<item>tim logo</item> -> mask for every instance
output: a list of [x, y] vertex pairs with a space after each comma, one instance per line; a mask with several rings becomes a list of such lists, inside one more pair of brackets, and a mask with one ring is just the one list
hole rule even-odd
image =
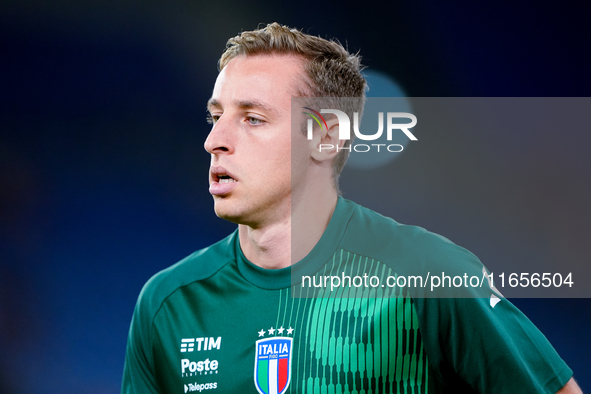
[[255, 386], [260, 394], [281, 394], [285, 392], [289, 386], [291, 374], [292, 346], [293, 339], [286, 337], [273, 337], [256, 341], [256, 347], [254, 377]]
[[181, 339], [180, 352], [189, 352], [207, 350], [218, 349], [219, 351], [221, 344], [221, 337], [201, 337], [197, 338], [185, 338]]
[[[334, 109], [321, 109], [319, 112], [307, 107], [302, 108], [308, 111], [303, 113], [313, 118], [308, 120], [307, 125], [307, 138], [312, 141], [313, 135], [313, 119], [318, 124], [320, 128], [324, 127], [328, 129], [327, 123], [321, 114], [328, 113], [336, 115], [339, 123], [339, 140], [351, 140], [351, 123], [349, 117], [345, 112]], [[415, 141], [418, 139], [408, 130], [417, 124], [417, 120], [416, 116], [410, 113], [400, 112], [386, 112], [387, 124], [386, 129], [388, 142], [392, 140], [392, 135], [394, 130], [400, 130], [411, 140]], [[383, 134], [384, 128], [384, 112], [378, 112], [378, 131], [373, 134], [362, 134], [359, 129], [359, 116], [357, 112], [354, 112], [353, 129], [356, 137], [361, 140], [370, 141], [377, 140]], [[407, 123], [394, 123], [394, 119], [405, 118], [411, 121]]]
[[194, 351], [195, 339], [193, 338], [189, 338], [185, 339], [182, 339], [181, 342], [181, 347], [180, 351], [183, 352], [192, 352]]

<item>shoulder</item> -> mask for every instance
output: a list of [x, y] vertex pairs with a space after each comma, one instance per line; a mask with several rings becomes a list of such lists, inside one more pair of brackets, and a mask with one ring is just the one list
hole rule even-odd
[[[351, 216], [342, 245], [342, 248], [359, 255], [367, 256], [387, 266], [399, 276], [404, 276], [413, 286], [409, 286], [410, 294], [417, 299], [428, 298], [483, 298], [486, 302], [491, 295], [491, 289], [488, 277], [488, 271], [476, 256], [468, 250], [456, 244], [447, 238], [418, 226], [403, 224], [356, 204], [356, 208]], [[411, 277], [422, 277], [418, 281], [410, 282]]]
[[167, 298], [178, 289], [198, 281], [204, 280], [214, 275], [227, 264], [235, 260], [235, 243], [236, 231], [227, 237], [208, 247], [195, 252], [173, 265], [157, 273], [148, 280], [140, 293], [137, 305], [148, 315], [153, 315]]
[[434, 260], [439, 261], [459, 258], [464, 259], [475, 259], [476, 256], [464, 248], [457, 245], [444, 236], [429, 231], [419, 226], [402, 224], [388, 217], [354, 203], [347, 202], [356, 206], [347, 226], [347, 230], [343, 242], [346, 247], [358, 249], [358, 251], [372, 254], [374, 258], [384, 262], [391, 260], [394, 255], [399, 259], [409, 259], [415, 262], [424, 262]]

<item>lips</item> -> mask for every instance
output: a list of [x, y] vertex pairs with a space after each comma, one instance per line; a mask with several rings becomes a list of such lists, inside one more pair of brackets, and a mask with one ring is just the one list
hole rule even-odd
[[220, 196], [225, 195], [231, 192], [234, 188], [237, 185], [238, 181], [233, 174], [232, 174], [223, 167], [219, 166], [212, 166], [210, 169], [210, 186], [209, 190], [212, 195], [216, 196]]

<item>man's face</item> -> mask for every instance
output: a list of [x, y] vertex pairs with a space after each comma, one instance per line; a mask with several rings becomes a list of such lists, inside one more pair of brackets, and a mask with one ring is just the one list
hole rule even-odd
[[209, 178], [210, 192], [214, 196], [215, 212], [219, 217], [238, 223], [255, 227], [278, 221], [285, 221], [289, 217], [291, 197], [291, 153], [293, 148], [302, 161], [306, 162], [307, 141], [302, 133], [294, 132], [294, 141], [292, 145], [291, 116], [291, 97], [295, 96], [304, 74], [302, 60], [294, 56], [280, 55], [263, 55], [259, 56], [239, 56], [230, 61], [217, 78], [208, 108], [213, 121], [213, 127], [205, 143], [205, 149], [212, 154]]

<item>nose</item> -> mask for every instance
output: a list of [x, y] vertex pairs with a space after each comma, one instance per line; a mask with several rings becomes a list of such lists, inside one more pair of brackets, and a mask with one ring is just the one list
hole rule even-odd
[[231, 149], [230, 139], [228, 137], [228, 130], [226, 126], [222, 115], [216, 122], [213, 126], [204, 144], [204, 148], [211, 154], [218, 154], [224, 152], [229, 152]]

